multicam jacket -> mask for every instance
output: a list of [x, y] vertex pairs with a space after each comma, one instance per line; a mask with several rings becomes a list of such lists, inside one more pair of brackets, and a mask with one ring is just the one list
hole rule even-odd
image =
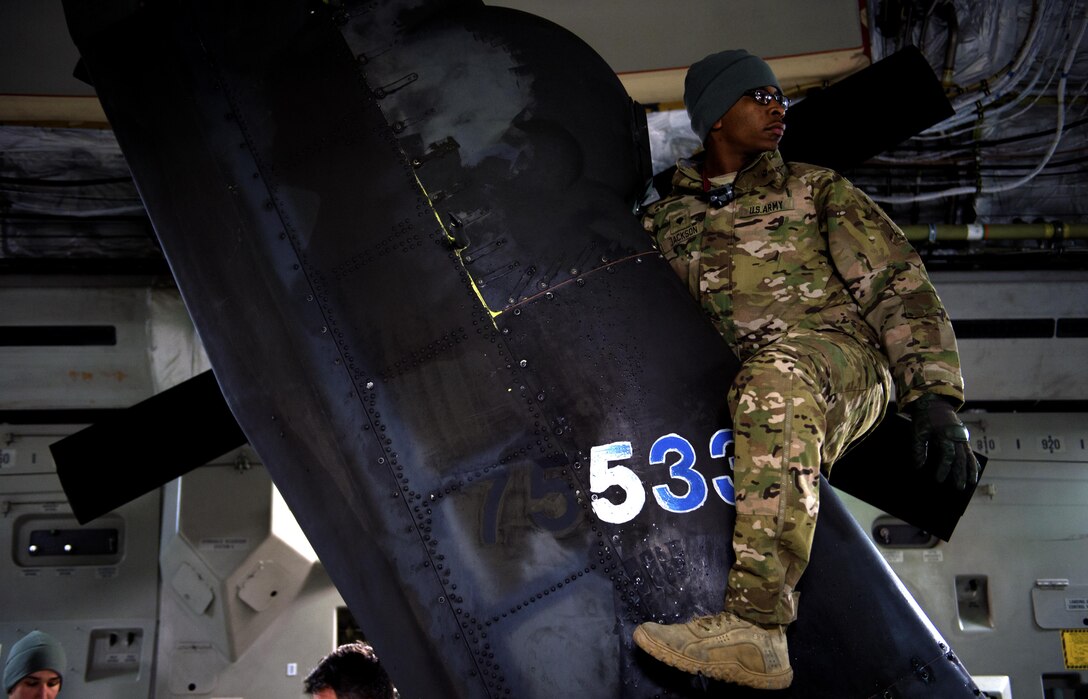
[[951, 324], [920, 259], [900, 230], [870, 198], [834, 171], [801, 163], [785, 164], [777, 151], [763, 153], [756, 161], [738, 173], [734, 182], [735, 199], [719, 208], [709, 205], [697, 162], [682, 160], [673, 179], [674, 193], [650, 206], [643, 221], [663, 254], [713, 320], [719, 332], [742, 361], [794, 329], [825, 330], [845, 333], [880, 350], [888, 357], [901, 407], [928, 391], [963, 401], [963, 387], [956, 343]]

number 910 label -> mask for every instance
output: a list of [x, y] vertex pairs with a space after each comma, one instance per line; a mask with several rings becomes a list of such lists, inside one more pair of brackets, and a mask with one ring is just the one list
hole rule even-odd
[[[644, 508], [647, 498], [644, 483], [634, 471], [620, 462], [631, 459], [633, 452], [631, 441], [619, 441], [590, 448], [590, 484], [593, 511], [600, 520], [614, 524], [622, 524], [635, 518]], [[706, 477], [696, 469], [696, 451], [690, 441], [674, 433], [659, 437], [651, 446], [648, 461], [652, 466], [669, 465], [669, 477], [680, 484], [661, 483], [652, 486], [651, 491], [658, 505], [667, 512], [684, 513], [693, 511], [705, 505], [709, 492]], [[711, 459], [728, 459], [728, 472], [732, 473], [733, 465], [732, 447], [734, 443], [732, 430], [720, 429], [709, 439], [708, 451]], [[735, 492], [731, 474], [713, 478], [710, 482], [718, 496], [726, 503], [735, 506]], [[603, 497], [604, 492], [612, 486], [619, 487], [625, 494], [624, 500], [617, 504]]]

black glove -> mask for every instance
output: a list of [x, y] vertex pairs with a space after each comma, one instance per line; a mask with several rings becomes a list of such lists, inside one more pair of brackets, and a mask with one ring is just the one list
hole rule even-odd
[[945, 482], [951, 473], [952, 481], [959, 490], [964, 490], [967, 484], [977, 484], [979, 476], [979, 467], [969, 444], [968, 430], [959, 419], [952, 405], [937, 394], [927, 393], [907, 406], [911, 414], [913, 425], [913, 449], [915, 466], [922, 469], [927, 463], [934, 463], [936, 481]]

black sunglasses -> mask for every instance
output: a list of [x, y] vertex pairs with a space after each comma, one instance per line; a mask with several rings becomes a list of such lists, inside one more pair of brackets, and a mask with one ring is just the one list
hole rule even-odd
[[773, 100], [779, 103], [784, 110], [788, 109], [791, 103], [790, 98], [780, 92], [771, 93], [763, 89], [758, 88], [746, 91], [741, 94], [751, 97], [761, 105], [767, 106]]

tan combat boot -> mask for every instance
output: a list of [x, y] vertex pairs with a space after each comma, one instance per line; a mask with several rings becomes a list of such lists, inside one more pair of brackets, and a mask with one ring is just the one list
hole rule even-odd
[[695, 618], [684, 624], [659, 624], [651, 622], [643, 623], [634, 631], [633, 638], [637, 645], [653, 657], [671, 666], [690, 673], [760, 689], [779, 689], [788, 687], [794, 677], [790, 667], [784, 626], [763, 627], [744, 620], [729, 612], [723, 612], [716, 615]]

